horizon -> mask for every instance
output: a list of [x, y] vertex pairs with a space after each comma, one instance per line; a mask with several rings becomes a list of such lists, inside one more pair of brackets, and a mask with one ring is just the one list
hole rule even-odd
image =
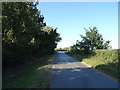
[[85, 35], [85, 31], [84, 28], [89, 29], [89, 27], [93, 27], [96, 26], [99, 34], [102, 34], [102, 36], [105, 41], [110, 40], [111, 40], [110, 44], [112, 47], [112, 49], [118, 49], [118, 3], [116, 2], [39, 2], [41, 3], [37, 6], [38, 8], [44, 16], [44, 21], [47, 22], [47, 25], [52, 27], [54, 28], [58, 27], [57, 32], [61, 34], [60, 35], [62, 39], [59, 43], [58, 41], [57, 49], [58, 48], [62, 47], [61, 48], [73, 46], [71, 45], [76, 44], [76, 40], [77, 40], [81, 41], [80, 34]]

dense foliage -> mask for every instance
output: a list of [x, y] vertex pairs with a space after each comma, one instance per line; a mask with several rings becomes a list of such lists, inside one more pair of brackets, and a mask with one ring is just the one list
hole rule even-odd
[[97, 49], [107, 49], [111, 46], [109, 46], [110, 41], [109, 40], [107, 41], [103, 40], [103, 39], [102, 35], [98, 33], [98, 31], [96, 27], [92, 27], [94, 28], [89, 28], [89, 30], [85, 29], [86, 33], [85, 32], [86, 36], [81, 35], [82, 41], [77, 41], [77, 45], [79, 48], [90, 49], [88, 50], [92, 49], [90, 50]]
[[59, 41], [61, 40], [59, 33], [57, 33], [57, 29], [51, 28], [53, 27], [46, 26], [46, 23], [44, 23], [44, 19], [43, 14], [42, 16], [39, 10], [38, 12], [37, 5], [39, 3], [27, 2], [6, 2], [2, 3], [2, 45], [3, 51], [2, 49], [3, 62], [3, 66], [15, 66], [18, 64], [23, 64], [24, 61], [29, 59], [27, 58], [33, 55], [35, 55], [44, 56], [42, 55], [50, 54], [54, 53], [54, 49]]
[[101, 49], [108, 49], [112, 47], [109, 45], [110, 41], [109, 40], [107, 41], [103, 40], [103, 39], [102, 35], [98, 33], [98, 31], [96, 27], [92, 27], [94, 28], [89, 28], [89, 30], [85, 29], [86, 33], [84, 34], [87, 36], [80, 35], [82, 39], [81, 41], [77, 40], [76, 45], [71, 46], [71, 51], [76, 52], [80, 51], [78, 50], [80, 49], [84, 50], [84, 51], [86, 54], [89, 53], [90, 50]]

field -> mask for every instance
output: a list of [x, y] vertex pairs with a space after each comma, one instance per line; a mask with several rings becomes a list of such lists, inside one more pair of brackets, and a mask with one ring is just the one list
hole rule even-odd
[[33, 60], [27, 64], [23, 66], [17, 68], [5, 70], [3, 70], [3, 82], [2, 86], [3, 90], [5, 88], [47, 88], [49, 87], [50, 73], [51, 64], [50, 64], [53, 59], [53, 55], [49, 55], [47, 56], [46, 56], [40, 59], [41, 58], [34, 58], [34, 60]]
[[120, 76], [119, 71], [120, 73], [118, 65], [119, 66], [120, 65], [118, 55], [119, 57], [118, 50], [95, 50], [91, 52], [92, 53], [88, 55], [84, 55], [72, 53], [68, 54], [75, 58], [86, 63], [90, 65], [94, 68], [99, 70], [112, 76], [113, 77], [118, 79], [119, 77], [120, 79]]

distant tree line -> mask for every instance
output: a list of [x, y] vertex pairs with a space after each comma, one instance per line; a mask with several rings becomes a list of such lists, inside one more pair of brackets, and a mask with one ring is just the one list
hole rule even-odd
[[77, 40], [76, 44], [74, 44], [74, 45], [69, 48], [71, 48], [71, 52], [77, 53], [81, 51], [82, 51], [86, 54], [89, 54], [89, 51], [99, 49], [108, 49], [113, 48], [109, 45], [110, 41], [110, 40], [105, 41], [102, 36], [103, 35], [99, 34], [97, 28], [95, 27], [91, 28], [91, 26], [88, 31], [86, 28], [84, 28], [86, 32], [85, 35], [86, 36], [81, 35], [79, 36], [83, 39], [81, 41]]
[[59, 51], [69, 51], [71, 49], [68, 47], [64, 47], [66, 48], [57, 48], [54, 50]]
[[46, 23], [44, 23], [44, 17], [40, 12], [37, 8], [38, 2], [37, 3], [29, 2], [3, 2], [2, 5], [2, 53], [3, 67], [7, 66], [11, 66], [14, 67], [20, 64], [23, 64], [26, 60], [30, 60], [28, 58], [31, 56], [43, 56], [49, 54], [53, 54], [54, 52], [54, 48], [56, 48], [57, 42], [58, 42], [62, 39], [61, 38], [59, 33], [57, 33], [57, 28], [55, 28], [55, 29], [46, 25]]

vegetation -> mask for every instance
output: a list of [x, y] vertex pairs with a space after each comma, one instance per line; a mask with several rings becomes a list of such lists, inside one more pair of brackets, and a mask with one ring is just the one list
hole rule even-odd
[[44, 23], [44, 18], [40, 11], [38, 11], [37, 7], [38, 3], [28, 2], [3, 2], [2, 5], [2, 50], [3, 64], [2, 64], [4, 68], [7, 67], [15, 67], [19, 65], [24, 64], [27, 62], [29, 62], [30, 56], [41, 56], [41, 57], [48, 54], [53, 54], [54, 52], [54, 48], [56, 48], [57, 42], [59, 42], [61, 40], [60, 35], [61, 34], [57, 33], [57, 28], [55, 29], [46, 25], [46, 23]]
[[83, 61], [91, 65], [92, 67], [105, 72], [108, 73], [113, 76], [117, 78], [120, 78], [120, 74], [118, 74], [120, 69], [118, 68], [118, 64], [120, 64], [119, 61], [118, 55], [120, 52], [120, 50], [115, 50], [109, 49], [112, 47], [108, 44], [110, 43], [109, 39], [108, 41], [103, 40], [103, 39], [102, 35], [98, 33], [98, 31], [96, 27], [92, 27], [94, 28], [88, 28], [91, 30], [86, 30], [86, 36], [81, 35], [82, 40], [80, 41], [77, 40], [77, 43], [70, 47], [70, 51], [66, 53], [77, 59], [81, 61]]
[[89, 55], [85, 54], [84, 55], [80, 53], [81, 54], [75, 53], [68, 53], [68, 54], [77, 59], [81, 61], [85, 62], [90, 65], [94, 68], [95, 68], [106, 73], [107, 73], [112, 76], [116, 78], [120, 78], [120, 73], [119, 75], [120, 70], [118, 66], [120, 64], [118, 56], [118, 51], [119, 51], [120, 54], [120, 51], [118, 50], [116, 49], [117, 50], [112, 49], [114, 50], [108, 50], [104, 49], [102, 50], [98, 50], [90, 51], [90, 54]]
[[79, 41], [77, 40], [76, 46], [73, 46], [73, 49], [78, 49], [76, 48], [83, 49], [87, 52], [85, 53], [89, 53], [89, 50], [102, 49], [106, 49], [110, 48], [109, 43], [110, 43], [109, 39], [108, 41], [103, 40], [103, 39], [102, 35], [98, 33], [98, 31], [96, 27], [92, 27], [94, 28], [89, 28], [89, 30], [85, 29], [86, 33], [85, 32], [86, 36], [80, 35], [82, 39], [83, 40]]
[[66, 48], [55, 48], [55, 51], [60, 52], [58, 51], [63, 52], [67, 52], [71, 49], [68, 47], [64, 47]]
[[[89, 30], [85, 29], [86, 31], [86, 36], [81, 35], [82, 40], [80, 41], [77, 40], [76, 44], [72, 46], [69, 48], [61, 48], [55, 49], [57, 45], [57, 44], [61, 39], [60, 35], [61, 34], [57, 33], [57, 28], [53, 28], [49, 26], [48, 27], [44, 21], [44, 17], [41, 13], [37, 8], [38, 2], [35, 3], [31, 2], [3, 2], [2, 5], [2, 56], [3, 76], [3, 88], [47, 88], [49, 85], [49, 81], [50, 75], [49, 71], [51, 67], [50, 61], [51, 61], [50, 57], [51, 58], [55, 51], [68, 51], [68, 54], [76, 58], [89, 64], [93, 67], [111, 74], [112, 75], [116, 77], [120, 77], [118, 65], [119, 64], [119, 55], [118, 50], [106, 50], [112, 47], [109, 46], [110, 41], [109, 40], [107, 41], [103, 40], [103, 39], [102, 35], [98, 33], [97, 27], [89, 28]], [[103, 50], [95, 50], [97, 49], [105, 49]], [[30, 59], [34, 57], [36, 59]], [[9, 67], [13, 67], [14, 68], [9, 68]]]
[[85, 32], [86, 36], [80, 35], [82, 39], [81, 41], [77, 40], [76, 44], [74, 44], [74, 45], [70, 47], [70, 51], [71, 53], [84, 54], [91, 54], [89, 53], [93, 50], [100, 49], [109, 49], [113, 48], [109, 45], [110, 41], [109, 40], [107, 41], [104, 40], [101, 34], [99, 34], [97, 28], [96, 27], [90, 28], [89, 27], [90, 30], [85, 29], [86, 33]]
[[6, 71], [3, 71], [3, 83], [2, 85], [3, 89], [6, 88], [49, 88], [50, 76], [50, 69], [52, 65], [53, 64], [50, 64], [53, 59], [53, 55], [49, 55], [47, 56], [46, 56], [40, 59], [41, 58], [33, 58], [35, 59], [31, 61], [27, 64], [23, 66], [16, 68], [10, 69]]

